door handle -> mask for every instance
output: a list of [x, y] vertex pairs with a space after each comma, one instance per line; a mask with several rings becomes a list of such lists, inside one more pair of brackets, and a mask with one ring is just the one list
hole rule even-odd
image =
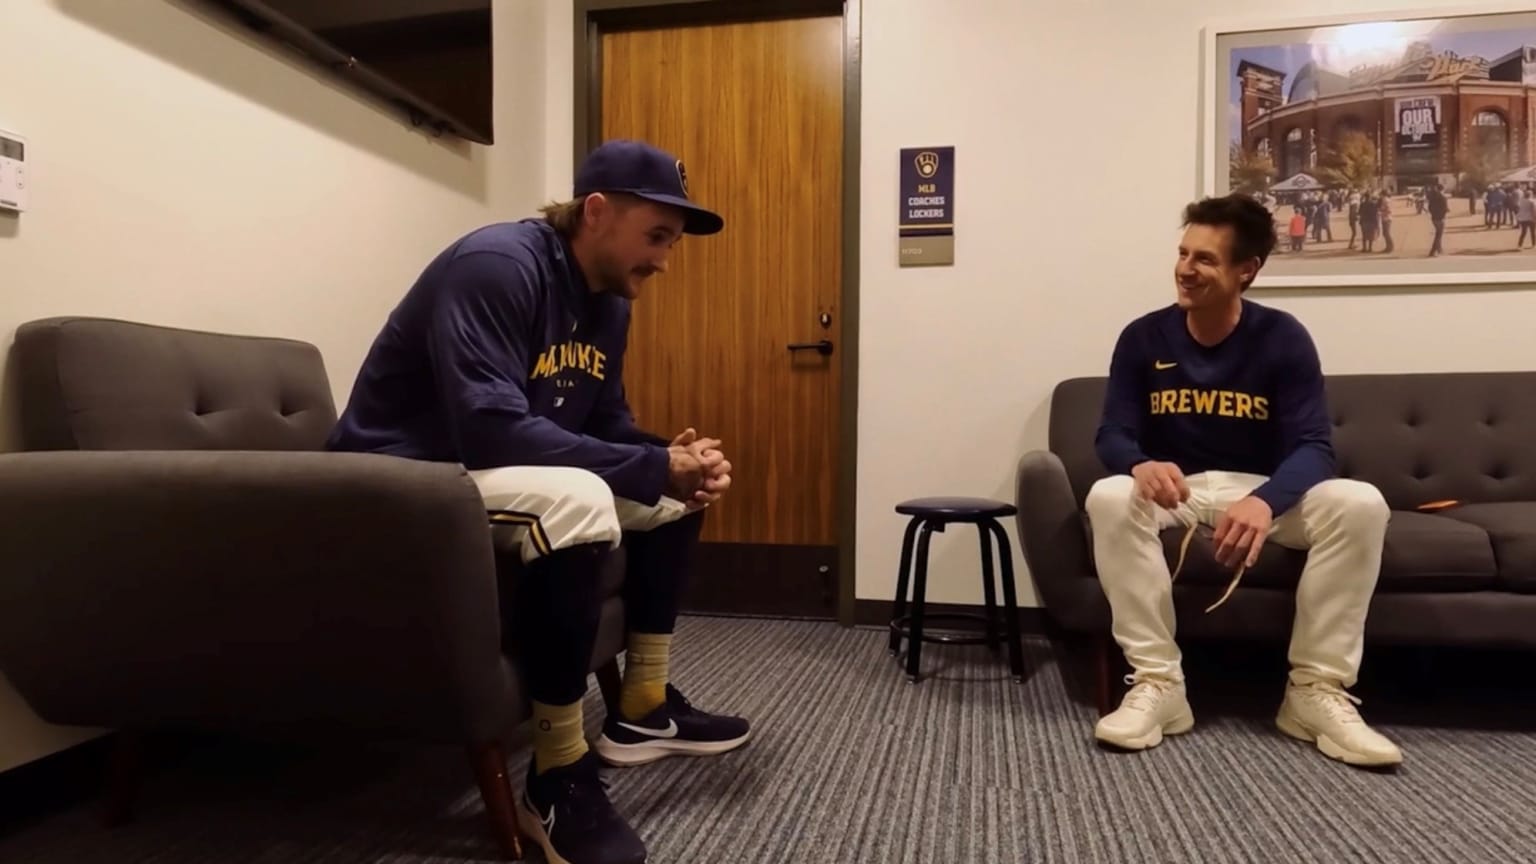
[[813, 350], [824, 356], [830, 356], [833, 352], [834, 346], [832, 341], [827, 339], [823, 339], [816, 342], [800, 343], [793, 343], [787, 346], [790, 351]]

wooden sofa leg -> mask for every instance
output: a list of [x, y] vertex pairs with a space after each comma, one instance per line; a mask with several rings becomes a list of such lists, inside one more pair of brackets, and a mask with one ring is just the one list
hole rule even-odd
[[116, 827], [132, 820], [135, 800], [142, 771], [144, 742], [142, 734], [136, 730], [124, 729], [116, 732], [110, 748], [106, 770], [106, 780], [101, 815], [102, 822], [107, 827]]
[[620, 703], [621, 681], [621, 674], [617, 658], [614, 657], [598, 669], [596, 675], [608, 716], [618, 716]]
[[507, 771], [505, 755], [498, 741], [487, 744], [469, 746], [470, 758], [476, 775], [484, 807], [503, 855], [515, 861], [523, 860], [522, 840], [515, 813], [512, 788]]
[[1096, 699], [1098, 712], [1101, 717], [1107, 715], [1112, 709], [1112, 690], [1114, 679], [1113, 672], [1116, 646], [1112, 639], [1096, 635], [1093, 640], [1095, 646], [1096, 688]]

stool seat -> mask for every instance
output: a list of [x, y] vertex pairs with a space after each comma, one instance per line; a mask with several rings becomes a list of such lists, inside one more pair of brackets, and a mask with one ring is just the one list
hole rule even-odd
[[1002, 501], [973, 497], [925, 497], [904, 501], [896, 506], [895, 511], [902, 515], [946, 518], [958, 521], [963, 520], [1008, 517], [1017, 514], [1017, 506]]

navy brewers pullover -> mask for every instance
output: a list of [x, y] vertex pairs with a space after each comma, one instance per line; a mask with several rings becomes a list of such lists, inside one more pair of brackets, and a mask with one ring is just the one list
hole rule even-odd
[[617, 496], [649, 505], [660, 499], [668, 477], [667, 441], [638, 429], [623, 393], [622, 368], [630, 314], [629, 301], [611, 294], [591, 292], [566, 242], [541, 218], [481, 227], [435, 257], [390, 315], [363, 362], [347, 406], [327, 441], [327, 449], [381, 453], [426, 460], [460, 462], [469, 470], [518, 465], [571, 466], [589, 469], [605, 480]]
[[1269, 479], [1253, 493], [1270, 505], [1275, 518], [1290, 509], [1310, 487], [1336, 473], [1319, 355], [1306, 328], [1291, 314], [1244, 300], [1238, 327], [1223, 342], [1207, 348], [1194, 340], [1187, 330], [1184, 310], [1172, 304], [1132, 321], [1121, 333], [1113, 353], [1102, 420], [1096, 438], [1097, 455], [1111, 473], [1128, 473], [1135, 464], [1146, 460], [1174, 462], [1187, 475], [1214, 469], [1267, 475]]

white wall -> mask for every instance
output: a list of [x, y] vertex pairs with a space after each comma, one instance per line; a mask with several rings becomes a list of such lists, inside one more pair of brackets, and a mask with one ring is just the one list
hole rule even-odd
[[544, 149], [545, 198], [551, 201], [563, 201], [569, 199], [574, 178], [574, 14], [572, 0], [544, 0], [545, 8]]
[[[891, 510], [900, 499], [940, 493], [1012, 499], [1015, 463], [1024, 451], [1045, 445], [1050, 389], [1064, 377], [1105, 374], [1114, 338], [1128, 319], [1172, 300], [1171, 271], [1181, 208], [1196, 194], [1201, 29], [1208, 21], [1403, 9], [1388, 0], [1297, 0], [1283, 6], [1260, 0], [1184, 0], [1160, 3], [1101, 0], [1048, 4], [998, 0], [863, 0], [860, 363], [856, 592], [861, 600], [892, 597], [904, 521]], [[1300, 315], [1318, 343], [1327, 372], [1348, 372], [1533, 368], [1527, 323], [1536, 319], [1536, 296], [1523, 286], [1503, 290], [1254, 295]], [[895, 261], [900, 147], [956, 145], [956, 262], [953, 267], [897, 268]], [[571, 1], [547, 0], [546, 183], [551, 197], [566, 193], [572, 171]], [[936, 602], [980, 603], [979, 555], [974, 530], [954, 530], [933, 537], [928, 598]], [[1010, 522], [1021, 604], [1038, 605]], [[1465, 321], [1470, 329], [1460, 334], [1446, 325]]]
[[[1024, 450], [1045, 445], [1049, 390], [1063, 377], [1105, 373], [1114, 338], [1129, 318], [1172, 300], [1171, 274], [1180, 208], [1195, 194], [1200, 31], [1207, 19], [1305, 15], [1402, 8], [1401, 4], [1371, 0], [1296, 0], [1287, 4], [1249, 0], [1185, 0], [1155, 4], [1104, 0], [1049, 4], [996, 0], [905, 0], [863, 3], [862, 183], [858, 597], [888, 599], [893, 594], [902, 524], [890, 507], [901, 498], [927, 494], [972, 494], [1011, 499], [1014, 464]], [[1524, 286], [1517, 290], [1254, 297], [1297, 313], [1314, 332], [1327, 372], [1352, 372], [1534, 368], [1528, 323], [1536, 319], [1536, 297]], [[898, 150], [901, 146], [956, 145], [956, 266], [902, 269], [895, 267]], [[945, 602], [981, 602], [977, 543], [971, 530], [935, 536], [929, 598]], [[1025, 573], [1010, 524], [1019, 574]]]
[[[383, 317], [428, 259], [457, 234], [492, 219], [527, 215], [543, 196], [545, 8], [538, 2], [496, 2], [498, 144], [492, 148], [430, 138], [331, 79], [229, 27], [189, 0], [123, 3], [118, 0], [17, 0], [5, 3], [6, 75], [0, 94], [0, 126], [30, 139], [31, 210], [18, 218], [0, 215], [0, 349], [9, 347], [17, 323], [44, 316], [70, 314], [116, 316], [171, 325], [301, 338], [319, 345], [326, 357], [338, 406], [343, 403], [358, 366]], [[74, 741], [75, 732], [44, 727], [0, 680], [0, 771]], [[0, 391], [0, 450], [15, 448], [13, 395]]]

